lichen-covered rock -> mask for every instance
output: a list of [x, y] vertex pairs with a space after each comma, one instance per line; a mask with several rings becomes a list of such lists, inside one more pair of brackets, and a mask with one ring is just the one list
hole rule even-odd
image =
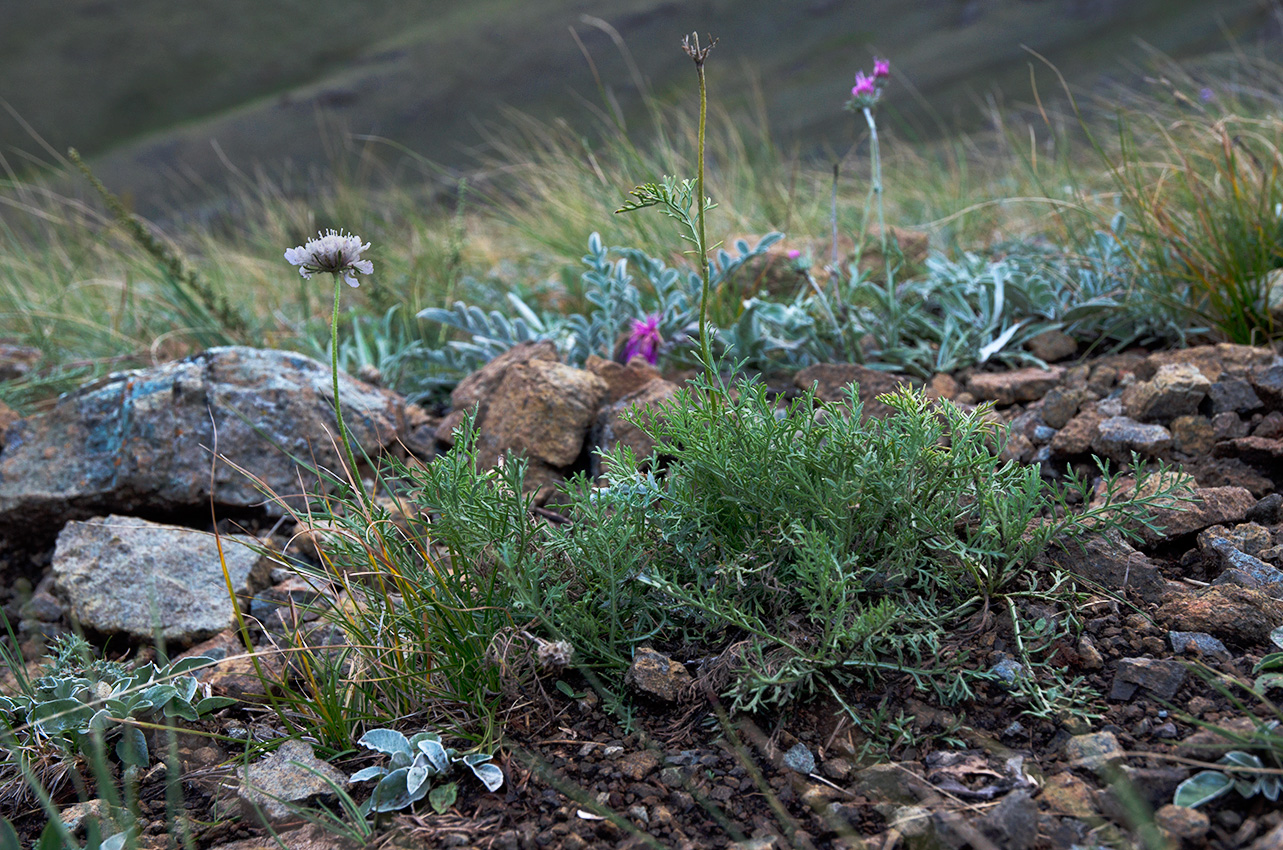
[[633, 687], [635, 691], [651, 698], [666, 702], [677, 702], [683, 691], [691, 682], [690, 674], [683, 665], [662, 654], [651, 649], [643, 647], [636, 650], [632, 664], [626, 674], [625, 682]]
[[[226, 508], [264, 505], [265, 495], [250, 474], [277, 494], [298, 494], [301, 481], [316, 483], [290, 456], [333, 470], [340, 467], [330, 368], [314, 360], [289, 352], [231, 347], [211, 349], [193, 357], [150, 368], [115, 374], [61, 398], [51, 411], [19, 422], [9, 430], [0, 463], [0, 527], [30, 534], [51, 534], [66, 520], [110, 512], [171, 513], [209, 505], [212, 476], [213, 502]], [[406, 406], [402, 397], [342, 375], [340, 379], [340, 399], [351, 438], [371, 456], [396, 445]], [[268, 512], [279, 513], [279, 507], [267, 502]]]
[[333, 797], [335, 788], [344, 789], [350, 784], [346, 775], [314, 755], [311, 744], [300, 740], [289, 740], [282, 744], [270, 755], [247, 766], [240, 774], [240, 786], [238, 790], [244, 813], [250, 817], [262, 816], [263, 820], [274, 825], [303, 820], [297, 809], [299, 805], [318, 797]]
[[122, 633], [139, 640], [150, 640], [159, 634], [167, 643], [187, 645], [234, 626], [235, 614], [223, 573], [224, 563], [238, 597], [248, 594], [267, 580], [271, 563], [250, 547], [257, 542], [245, 535], [223, 535], [221, 561], [218, 544], [212, 534], [115, 515], [83, 522], [71, 521], [59, 535], [51, 569], [58, 589], [67, 598], [71, 615], [88, 629], [107, 634]]

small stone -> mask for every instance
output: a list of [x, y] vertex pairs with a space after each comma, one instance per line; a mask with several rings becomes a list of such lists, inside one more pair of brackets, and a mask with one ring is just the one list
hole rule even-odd
[[[1222, 561], [1226, 556], [1223, 552], [1222, 544], [1227, 544], [1230, 549], [1249, 555], [1255, 556], [1272, 545], [1272, 536], [1269, 530], [1263, 526], [1253, 522], [1247, 522], [1228, 528], [1224, 526], [1212, 526], [1199, 533], [1197, 540], [1198, 548], [1205, 554], [1209, 554]], [[1224, 568], [1235, 564], [1222, 563]]]
[[1168, 429], [1159, 424], [1144, 424], [1125, 416], [1113, 416], [1101, 421], [1091, 442], [1092, 449], [1104, 456], [1119, 462], [1130, 462], [1132, 451], [1144, 456], [1155, 457], [1160, 455], [1172, 446], [1172, 435]]
[[652, 750], [643, 750], [631, 753], [618, 760], [617, 765], [622, 775], [634, 781], [641, 781], [660, 765], [660, 756]]
[[1047, 808], [1054, 813], [1076, 817], [1091, 817], [1098, 814], [1095, 791], [1083, 780], [1067, 771], [1055, 775], [1047, 779], [1041, 791], [1040, 799]]
[[1071, 737], [1065, 746], [1065, 752], [1071, 766], [1095, 770], [1103, 767], [1110, 762], [1122, 759], [1125, 754], [1114, 734], [1110, 732], [1100, 732]]
[[1170, 364], [1159, 367], [1152, 380], [1135, 383], [1122, 393], [1122, 401], [1127, 415], [1136, 421], [1154, 421], [1167, 422], [1179, 416], [1195, 413], [1211, 387], [1211, 383], [1196, 366], [1185, 364]]
[[1169, 631], [1168, 636], [1173, 652], [1186, 655], [1200, 655], [1221, 660], [1230, 660], [1231, 656], [1228, 650], [1221, 641], [1209, 634], [1198, 632]]
[[1038, 833], [1039, 807], [1026, 790], [1020, 789], [1007, 794], [998, 805], [988, 812], [977, 824], [981, 832], [992, 840], [996, 846], [1013, 850], [1028, 850], [1034, 846]]
[[1202, 841], [1210, 830], [1210, 821], [1207, 815], [1193, 808], [1168, 804], [1157, 810], [1154, 814], [1155, 823], [1164, 833], [1185, 843], [1193, 845]]
[[649, 648], [639, 648], [635, 653], [631, 666], [624, 680], [640, 693], [665, 702], [676, 702], [680, 697], [682, 692], [691, 682], [690, 674], [683, 665]]
[[1190, 455], [1204, 455], [1211, 452], [1215, 442], [1214, 429], [1210, 420], [1200, 415], [1185, 415], [1174, 418], [1170, 425], [1174, 449]]
[[807, 774], [815, 773], [816, 767], [815, 757], [805, 745], [800, 742], [791, 747], [784, 755], [783, 759], [785, 766], [798, 773]]
[[1215, 442], [1234, 439], [1248, 436], [1249, 426], [1237, 414], [1230, 412], [1223, 412], [1213, 416], [1211, 422], [1213, 429], [1213, 437]]
[[1044, 397], [1041, 404], [1040, 410], [1044, 423], [1051, 428], [1058, 429], [1062, 428], [1075, 416], [1078, 411], [1082, 396], [1081, 391], [1068, 389], [1062, 385], [1051, 389]]
[[1036, 357], [1046, 363], [1052, 363], [1072, 357], [1078, 351], [1078, 343], [1073, 337], [1057, 329], [1050, 329], [1031, 338], [1025, 343], [1025, 347]]
[[841, 781], [846, 779], [850, 774], [853, 768], [851, 762], [844, 758], [838, 757], [825, 759], [821, 767], [822, 774], [830, 779]]
[[1283, 505], [1283, 494], [1272, 493], [1259, 500], [1247, 513], [1245, 517], [1248, 521], [1268, 526], [1272, 526], [1279, 523], [1280, 517], [1280, 509]]
[[1085, 635], [1078, 641], [1077, 650], [1082, 667], [1087, 670], [1096, 670], [1101, 668], [1104, 662], [1101, 654], [1090, 637]]
[[1048, 370], [1033, 368], [1027, 368], [998, 373], [977, 373], [969, 379], [968, 388], [973, 395], [982, 400], [993, 400], [998, 407], [1009, 406], [1017, 402], [1031, 402], [1041, 398], [1058, 383], [1064, 371], [1063, 367], [1053, 367]]
[[910, 772], [907, 765], [893, 764], [879, 764], [857, 771], [852, 789], [875, 802], [910, 804], [917, 802], [923, 794], [930, 793], [930, 786], [915, 773]]
[[1004, 658], [996, 663], [990, 668], [989, 673], [995, 676], [1004, 684], [1008, 686], [1014, 685], [1018, 678], [1024, 675], [1024, 667], [1014, 660], [1009, 658]]
[[1097, 409], [1089, 409], [1079, 413], [1067, 422], [1052, 439], [1050, 446], [1053, 454], [1060, 457], [1072, 457], [1085, 454], [1091, 449], [1091, 441], [1104, 417]]
[[278, 824], [299, 819], [291, 805], [305, 802], [311, 798], [332, 796], [335, 788], [346, 788], [348, 784], [347, 776], [316, 757], [309, 743], [299, 740], [290, 740], [282, 744], [275, 752], [247, 767], [241, 774], [241, 783], [238, 793], [242, 801], [242, 808], [247, 816], [256, 816], [260, 810], [270, 824]]
[[1179, 662], [1167, 660], [1156, 660], [1148, 658], [1124, 658], [1119, 661], [1109, 698], [1113, 700], [1130, 700], [1139, 688], [1151, 695], [1158, 700], [1170, 700], [1178, 691], [1186, 676], [1186, 667]]
[[1262, 402], [1246, 379], [1237, 377], [1223, 377], [1222, 379], [1211, 384], [1207, 392], [1213, 415], [1228, 413], [1238, 414], [1251, 412], [1262, 407]]

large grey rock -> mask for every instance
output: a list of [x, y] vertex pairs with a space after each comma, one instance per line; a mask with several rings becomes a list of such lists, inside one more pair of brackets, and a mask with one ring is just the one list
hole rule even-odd
[[[0, 527], [35, 533], [53, 532], [64, 520], [115, 511], [164, 513], [208, 506], [212, 481], [214, 501], [220, 506], [246, 507], [263, 505], [265, 497], [249, 474], [280, 495], [300, 493], [300, 471], [290, 455], [332, 470], [340, 467], [330, 367], [290, 352], [230, 347], [212, 349], [187, 359], [150, 368], [115, 374], [61, 398], [52, 410], [12, 426], [0, 459]], [[340, 395], [350, 436], [371, 455], [395, 444], [406, 406], [399, 396], [342, 375]], [[314, 475], [302, 472], [303, 486], [317, 483]]]
[[1129, 462], [1133, 451], [1145, 456], [1159, 456], [1172, 446], [1172, 436], [1168, 428], [1155, 424], [1143, 424], [1125, 416], [1112, 416], [1101, 421], [1091, 441], [1091, 449], [1106, 457], [1121, 462]]
[[[214, 535], [185, 528], [158, 524], [133, 517], [114, 516], [69, 522], [59, 535], [51, 566], [56, 585], [68, 601], [71, 614], [84, 626], [102, 633], [122, 633], [147, 641], [159, 633], [168, 643], [185, 644], [204, 639], [234, 625], [234, 614]], [[222, 539], [223, 558], [237, 595], [246, 595], [262, 584], [270, 573], [270, 562], [248, 545], [253, 539], [242, 535], [225, 535]]]

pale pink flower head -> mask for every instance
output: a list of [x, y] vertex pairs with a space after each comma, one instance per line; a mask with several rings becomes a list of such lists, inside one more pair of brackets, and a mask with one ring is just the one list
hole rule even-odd
[[861, 70], [857, 72], [854, 86], [851, 91], [852, 97], [857, 99], [868, 97], [872, 97], [876, 91], [876, 86], [873, 78], [869, 77]]
[[790, 260], [797, 260], [801, 255], [801, 251], [798, 249], [789, 249], [786, 253], [787, 258]]
[[640, 320], [634, 320], [631, 333], [622, 346], [618, 359], [626, 364], [634, 357], [640, 355], [653, 365], [657, 363], [659, 352], [659, 347], [663, 340], [659, 332], [659, 324], [661, 317], [659, 313], [653, 313]]
[[873, 76], [875, 80], [884, 80], [890, 76], [890, 69], [889, 60], [875, 57], [874, 61]]
[[328, 273], [341, 277], [352, 287], [360, 286], [355, 273], [371, 274], [373, 270], [372, 261], [361, 258], [362, 252], [369, 249], [370, 243], [362, 243], [358, 236], [329, 229], [304, 245], [288, 249], [284, 254], [284, 258], [293, 265], [299, 266], [299, 273], [308, 280], [313, 274]]

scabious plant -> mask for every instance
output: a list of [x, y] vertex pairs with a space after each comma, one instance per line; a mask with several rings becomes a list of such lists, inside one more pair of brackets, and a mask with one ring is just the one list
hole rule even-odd
[[455, 802], [458, 786], [453, 781], [433, 787], [432, 778], [446, 775], [454, 764], [464, 764], [489, 791], [495, 792], [502, 786], [504, 779], [502, 769], [491, 763], [492, 755], [484, 753], [459, 754], [453, 749], [444, 747], [438, 735], [432, 732], [420, 732], [409, 738], [394, 729], [380, 728], [368, 731], [358, 742], [361, 746], [389, 755], [389, 767], [377, 765], [362, 769], [351, 776], [351, 781], [356, 782], [380, 779], [371, 796], [362, 807], [364, 813], [396, 811], [412, 805], [426, 796], [435, 810], [442, 813]]
[[331, 345], [334, 406], [338, 428], [351, 468], [352, 476], [356, 476], [357, 463], [342, 415], [339, 392], [338, 339], [338, 327], [341, 289], [340, 280], [352, 287], [360, 286], [356, 274], [373, 274], [373, 262], [361, 257], [362, 253], [370, 248], [370, 243], [364, 243], [355, 235], [329, 229], [303, 245], [286, 250], [283, 257], [293, 265], [298, 266], [300, 275], [307, 280], [315, 274], [330, 273], [334, 279], [334, 296], [331, 327]]

